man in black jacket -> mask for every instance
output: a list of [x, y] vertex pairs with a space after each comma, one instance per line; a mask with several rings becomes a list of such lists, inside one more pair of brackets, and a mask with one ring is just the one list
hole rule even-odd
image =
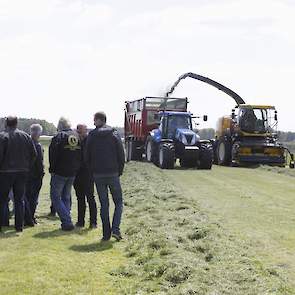
[[49, 172], [51, 173], [50, 194], [52, 203], [60, 218], [62, 230], [69, 231], [74, 229], [71, 217], [71, 189], [76, 175], [80, 167], [82, 159], [82, 156], [80, 140], [78, 134], [72, 130], [69, 122], [65, 118], [60, 118], [58, 125], [58, 134], [53, 138], [49, 147], [49, 165], [50, 163]]
[[[106, 125], [106, 116], [104, 112], [99, 112], [94, 115], [94, 123], [97, 128], [90, 132], [87, 139], [86, 150], [86, 160], [89, 167], [94, 176], [94, 178], [101, 206], [100, 212], [103, 228], [103, 236], [102, 240], [109, 240], [112, 235], [117, 240], [122, 239], [120, 231], [120, 227], [123, 205], [122, 191], [119, 177], [122, 175], [125, 161], [123, 146], [120, 138], [114, 129]], [[115, 206], [114, 216], [113, 217], [112, 226], [110, 225], [109, 208], [108, 189], [110, 189]]]
[[37, 223], [35, 216], [35, 212], [38, 204], [39, 193], [41, 189], [44, 173], [43, 155], [44, 151], [39, 139], [42, 133], [43, 127], [39, 124], [33, 124], [30, 128], [31, 133], [31, 137], [33, 141], [35, 148], [37, 152], [37, 156], [36, 160], [29, 173], [28, 180], [26, 184], [25, 203], [25, 223], [28, 225], [33, 225]]
[[6, 120], [6, 131], [0, 133], [0, 209], [0, 229], [3, 221], [3, 217], [6, 213], [9, 194], [10, 190], [13, 190], [15, 209], [15, 227], [16, 231], [21, 232], [23, 229], [24, 213], [24, 195], [26, 182], [28, 173], [36, 158], [36, 150], [31, 138], [28, 134], [18, 129], [17, 126], [18, 121], [16, 117], [8, 117]]
[[[85, 161], [82, 161], [82, 164], [76, 176], [74, 183], [74, 188], [76, 193], [78, 206], [78, 220], [76, 226], [80, 227], [84, 227], [85, 223], [86, 199], [89, 207], [90, 223], [90, 228], [97, 228], [97, 208], [95, 199], [94, 194], [94, 182], [93, 177], [89, 170]], [[81, 142], [82, 150], [82, 154], [84, 150], [87, 138], [87, 126], [82, 124], [77, 124], [77, 132], [79, 135]]]

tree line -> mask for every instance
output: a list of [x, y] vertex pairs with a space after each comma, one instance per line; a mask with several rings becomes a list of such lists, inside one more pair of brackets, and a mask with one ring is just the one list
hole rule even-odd
[[[31, 119], [23, 118], [18, 118], [18, 128], [28, 133], [30, 132], [30, 126], [33, 124], [40, 124], [43, 128], [43, 135], [47, 135], [50, 136], [56, 134], [57, 129], [56, 128], [54, 124], [50, 123], [45, 120], [30, 118]], [[5, 120], [4, 118], [0, 118], [0, 131], [3, 131], [5, 127]]]
[[[55, 135], [57, 130], [54, 124], [52, 123], [47, 122], [46, 120], [36, 119], [19, 118], [18, 128], [28, 133], [30, 132], [30, 126], [35, 123], [36, 123], [40, 124], [43, 128], [43, 135], [47, 135], [50, 136]], [[295, 132], [290, 132], [278, 131], [278, 137], [281, 142], [295, 142]], [[203, 128], [205, 129], [200, 129], [196, 131], [200, 135], [201, 139], [213, 139], [215, 136], [215, 129], [211, 128]], [[124, 136], [124, 128], [122, 127], [115, 127], [119, 134], [123, 139]], [[0, 131], [4, 130], [5, 123], [4, 118], [0, 118]]]

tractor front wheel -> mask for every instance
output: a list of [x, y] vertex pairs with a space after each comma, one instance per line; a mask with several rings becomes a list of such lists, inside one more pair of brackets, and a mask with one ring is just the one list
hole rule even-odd
[[174, 168], [175, 158], [175, 154], [174, 145], [170, 143], [161, 143], [159, 147], [159, 167], [162, 169], [172, 169]]
[[198, 168], [201, 169], [206, 169], [210, 170], [212, 168], [213, 160], [213, 151], [212, 146], [206, 145], [202, 145], [200, 151], [200, 155], [199, 164]]

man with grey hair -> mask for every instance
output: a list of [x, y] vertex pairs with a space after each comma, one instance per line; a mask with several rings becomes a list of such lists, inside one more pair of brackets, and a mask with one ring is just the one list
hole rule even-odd
[[25, 202], [25, 225], [32, 226], [37, 223], [35, 216], [35, 212], [38, 204], [39, 193], [41, 189], [44, 174], [44, 170], [43, 157], [44, 151], [39, 139], [42, 134], [43, 129], [40, 124], [32, 124], [30, 127], [30, 132], [33, 143], [37, 152], [37, 156], [36, 160], [31, 168], [29, 173], [28, 178], [26, 185]]
[[71, 125], [69, 121], [62, 117], [58, 123], [58, 134], [52, 138], [49, 148], [49, 165], [50, 163], [49, 172], [51, 173], [50, 192], [52, 203], [61, 220], [61, 229], [67, 231], [73, 230], [74, 228], [71, 217], [71, 189], [76, 175], [80, 167], [82, 159], [81, 144], [78, 134], [71, 129]]

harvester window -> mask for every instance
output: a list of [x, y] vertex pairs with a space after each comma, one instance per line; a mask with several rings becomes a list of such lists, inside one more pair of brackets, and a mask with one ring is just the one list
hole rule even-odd
[[264, 109], [260, 109], [244, 108], [246, 109], [241, 109], [240, 116], [240, 126], [243, 131], [251, 133], [265, 133], [267, 129], [268, 124], [267, 111]]

